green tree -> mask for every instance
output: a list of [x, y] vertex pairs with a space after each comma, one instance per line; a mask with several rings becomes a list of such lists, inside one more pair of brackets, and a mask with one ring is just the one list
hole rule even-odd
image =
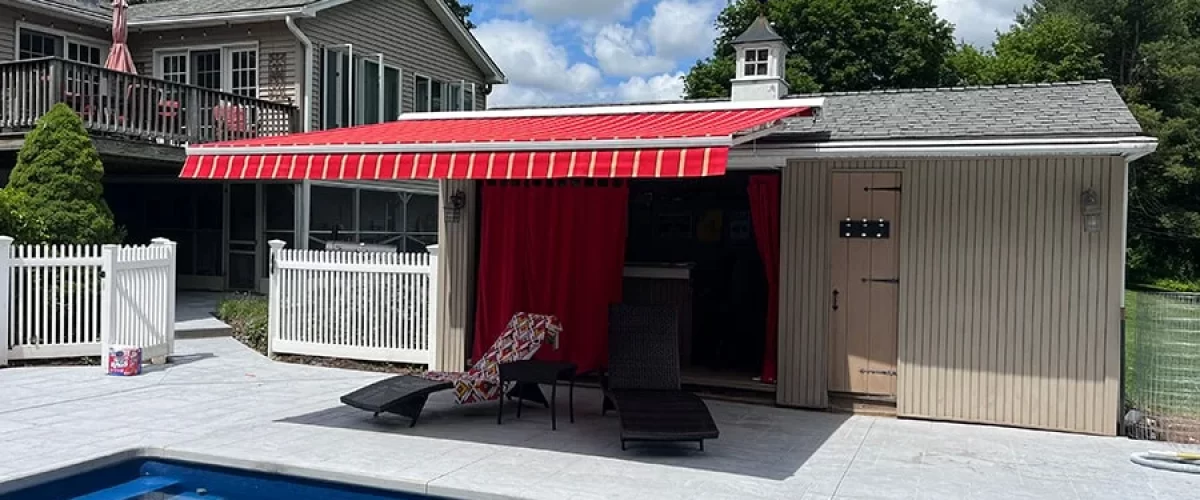
[[[953, 27], [937, 16], [931, 3], [923, 0], [769, 0], [765, 13], [788, 46], [787, 79], [793, 92], [866, 90], [880, 88], [927, 87], [941, 84], [947, 75], [945, 68], [946, 59], [954, 52]], [[719, 32], [712, 56], [695, 64], [685, 78], [685, 92], [688, 98], [722, 97], [729, 95], [735, 55], [730, 42], [744, 31], [763, 10], [756, 0], [735, 0], [720, 13], [716, 22]]]
[[[1072, 44], [1082, 41], [1096, 53], [1101, 65], [1100, 76], [1113, 80], [1144, 129], [1159, 140], [1158, 152], [1132, 164], [1129, 209], [1129, 269], [1132, 280], [1145, 281], [1165, 279], [1200, 282], [1200, 0], [1036, 0], [1020, 15], [1013, 31], [1039, 30], [1064, 18], [1075, 18], [1089, 27], [1073, 33]], [[1054, 67], [1064, 55], [1061, 51], [1039, 52], [1024, 45], [1014, 49], [1043, 67]], [[997, 83], [1020, 81], [1020, 74], [992, 75]]]
[[960, 83], [976, 85], [998, 83], [1030, 83], [1077, 80], [1098, 78], [1104, 74], [1100, 51], [1093, 46], [1096, 39], [1096, 28], [1080, 17], [1069, 13], [1055, 13], [1041, 16], [1038, 22], [1015, 25], [1009, 32], [999, 34], [990, 51], [985, 52], [965, 44], [947, 61], [951, 72]]
[[8, 184], [0, 195], [11, 210], [17, 240], [30, 243], [88, 244], [117, 242], [120, 238], [110, 210], [102, 198], [103, 167], [100, 158], [78, 116], [65, 104], [59, 103], [38, 121], [35, 128], [26, 135], [24, 144], [17, 156], [17, 163], [10, 176]]

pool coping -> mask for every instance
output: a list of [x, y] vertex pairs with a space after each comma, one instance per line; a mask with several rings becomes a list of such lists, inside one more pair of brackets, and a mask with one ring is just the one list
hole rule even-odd
[[428, 495], [453, 499], [519, 500], [521, 498], [453, 487], [435, 486], [420, 482], [341, 472], [259, 460], [244, 459], [157, 447], [136, 447], [101, 456], [51, 465], [23, 476], [0, 482], [0, 495], [61, 479], [80, 473], [135, 459], [151, 459], [174, 460], [212, 466], [232, 468], [311, 479], [341, 484], [374, 488], [401, 493]]

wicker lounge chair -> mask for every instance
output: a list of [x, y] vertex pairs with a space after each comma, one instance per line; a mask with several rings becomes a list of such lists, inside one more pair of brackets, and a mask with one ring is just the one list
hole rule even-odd
[[696, 395], [681, 390], [678, 342], [678, 325], [676, 313], [671, 307], [616, 305], [610, 309], [609, 328], [609, 365], [605, 383], [605, 412], [612, 405], [620, 416], [622, 450], [626, 449], [626, 442], [641, 441], [671, 442], [678, 441], [696, 441], [704, 450], [704, 439], [718, 439], [719, 431], [704, 401]]
[[518, 313], [513, 316], [504, 332], [474, 366], [466, 372], [429, 372], [419, 376], [397, 376], [372, 384], [341, 397], [341, 402], [353, 407], [372, 412], [377, 416], [381, 413], [395, 413], [412, 419], [410, 426], [414, 426], [430, 394], [453, 388], [457, 403], [464, 404], [497, 400], [502, 392], [499, 382], [499, 364], [531, 359], [546, 340], [555, 343], [563, 327], [555, 316], [522, 313]]

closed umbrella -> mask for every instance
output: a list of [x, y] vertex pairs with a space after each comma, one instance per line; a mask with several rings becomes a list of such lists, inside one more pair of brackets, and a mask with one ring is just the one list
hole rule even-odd
[[113, 17], [112, 31], [113, 43], [105, 66], [109, 69], [133, 74], [137, 74], [127, 43], [128, 32], [127, 25], [127, 16], [128, 4], [127, 0], [113, 0], [112, 4], [113, 10]]

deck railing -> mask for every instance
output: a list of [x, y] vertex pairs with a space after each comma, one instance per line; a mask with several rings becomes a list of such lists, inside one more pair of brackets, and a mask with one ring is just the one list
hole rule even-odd
[[282, 135], [300, 130], [297, 107], [229, 93], [132, 74], [55, 58], [44, 58], [0, 63], [0, 130], [22, 131], [33, 128], [37, 120], [59, 101], [68, 104], [81, 117], [88, 131], [118, 138], [177, 145]]

